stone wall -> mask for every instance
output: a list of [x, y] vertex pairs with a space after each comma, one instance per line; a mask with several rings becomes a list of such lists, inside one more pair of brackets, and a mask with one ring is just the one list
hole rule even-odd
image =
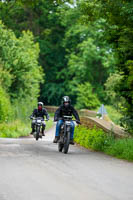
[[115, 137], [119, 138], [123, 138], [130, 137], [130, 135], [126, 132], [119, 126], [115, 125], [113, 122], [105, 121], [106, 120], [90, 117], [81, 117], [81, 121], [82, 125], [83, 125], [89, 128], [93, 128], [94, 127], [103, 129], [106, 133], [113, 134]]
[[[113, 136], [120, 138], [129, 137], [129, 134], [125, 132], [122, 128], [116, 125], [110, 120], [109, 119], [106, 115], [104, 119], [102, 119], [96, 118], [96, 113], [97, 115], [96, 111], [92, 111], [84, 109], [85, 110], [79, 110], [78, 113], [79, 113], [82, 125], [83, 125], [89, 128], [93, 128], [95, 125], [95, 127], [103, 129], [105, 132], [110, 133], [115, 135]], [[58, 107], [54, 106], [45, 106], [45, 108], [46, 108], [48, 112], [53, 113], [57, 110]]]

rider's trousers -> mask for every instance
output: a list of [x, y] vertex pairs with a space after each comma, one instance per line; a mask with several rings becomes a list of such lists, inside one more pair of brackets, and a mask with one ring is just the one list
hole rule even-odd
[[[62, 124], [63, 124], [63, 120], [59, 120], [56, 125], [56, 129], [55, 136], [59, 136], [60, 129]], [[74, 131], [75, 125], [73, 121], [71, 121], [71, 128], [70, 139], [73, 139]]]

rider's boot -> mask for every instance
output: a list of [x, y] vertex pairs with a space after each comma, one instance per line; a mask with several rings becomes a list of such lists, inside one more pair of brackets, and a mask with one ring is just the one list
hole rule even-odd
[[42, 136], [45, 136], [45, 132], [43, 128], [42, 131]]
[[32, 130], [30, 134], [31, 134], [32, 136], [35, 131], [32, 127]]
[[53, 143], [57, 143], [59, 139], [59, 136], [55, 136], [55, 139], [54, 137]]
[[74, 140], [72, 139], [70, 139], [70, 144], [74, 145]]
[[45, 132], [43, 130], [42, 132], [42, 136], [45, 136]]

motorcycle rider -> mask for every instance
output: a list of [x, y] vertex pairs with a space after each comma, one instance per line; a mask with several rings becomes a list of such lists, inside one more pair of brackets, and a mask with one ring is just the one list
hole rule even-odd
[[[33, 134], [35, 131], [35, 119], [34, 121], [33, 117], [38, 118], [36, 117], [40, 117], [44, 119], [44, 116], [46, 116], [46, 119], [49, 120], [49, 116], [47, 111], [44, 107], [43, 109], [43, 103], [42, 102], [38, 102], [38, 107], [36, 110], [35, 108], [31, 116], [30, 117], [32, 120], [33, 118], [31, 126], [32, 130], [31, 134]], [[42, 124], [42, 135], [45, 136], [44, 132], [46, 124], [45, 126], [45, 123], [43, 119]]]
[[[54, 117], [54, 121], [57, 121], [56, 128], [55, 137], [53, 141], [53, 143], [57, 143], [59, 139], [59, 135], [61, 126], [63, 123], [62, 117], [65, 116], [70, 116], [74, 115], [77, 124], [80, 124], [80, 119], [78, 113], [71, 104], [71, 101], [69, 97], [68, 96], [64, 96], [62, 99], [62, 104], [56, 111]], [[71, 119], [71, 129], [70, 140], [70, 144], [74, 144], [73, 138], [75, 125], [74, 124], [74, 123]]]

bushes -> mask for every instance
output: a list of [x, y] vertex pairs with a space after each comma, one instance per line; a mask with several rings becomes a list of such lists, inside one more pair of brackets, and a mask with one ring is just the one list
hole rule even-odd
[[5, 84], [3, 80], [2, 79], [2, 84], [6, 87], [9, 94], [11, 98], [11, 101], [15, 99], [25, 99], [29, 98], [29, 100], [36, 99], [37, 99], [38, 95], [40, 91], [40, 83], [42, 83], [43, 82], [44, 74], [41, 67], [40, 67], [38, 63], [39, 53], [39, 46], [38, 44], [34, 42], [34, 38], [32, 33], [28, 30], [27, 32], [23, 31], [21, 37], [17, 38], [12, 30], [8, 29], [3, 25], [1, 21], [0, 22], [0, 49], [1, 53], [0, 55], [1, 63], [3, 64], [2, 67], [3, 74], [7, 73], [6, 86]]
[[75, 132], [74, 139], [77, 143], [86, 148], [90, 148], [94, 150], [101, 151], [102, 151], [107, 154], [110, 155], [114, 156], [118, 158], [125, 159], [131, 161], [133, 161], [133, 138], [123, 139], [116, 139], [112, 136], [106, 134], [103, 130], [94, 128], [92, 129], [88, 129], [85, 127], [81, 126], [75, 128]]
[[18, 99], [14, 101], [13, 102], [14, 111], [15, 115], [15, 119], [19, 119], [23, 122], [27, 122], [28, 119], [29, 121], [29, 116], [31, 115], [33, 111], [37, 106], [37, 102], [36, 98], [31, 100], [28, 98], [24, 98], [26, 99], [20, 99], [20, 100]]
[[10, 102], [9, 98], [6, 93], [0, 85], [0, 122], [9, 121], [13, 116], [13, 112]]
[[13, 31], [8, 29], [3, 25], [0, 20], [0, 125], [1, 129], [0, 136], [3, 137], [18, 137], [21, 135], [29, 133], [27, 129], [27, 122], [24, 126], [24, 121], [26, 122], [31, 114], [37, 102], [37, 99], [39, 95], [40, 89], [40, 83], [42, 83], [44, 78], [44, 74], [41, 67], [38, 62], [39, 54], [40, 50], [38, 44], [34, 42], [34, 38], [32, 33], [28, 31], [27, 32], [23, 31], [21, 37], [16, 37]]
[[133, 139], [119, 139], [115, 140], [109, 143], [108, 146], [109, 147], [104, 148], [104, 152], [110, 155], [114, 156], [118, 158], [127, 159], [125, 160], [133, 161]]
[[87, 148], [91, 148], [95, 150], [101, 150], [99, 151], [103, 150], [104, 145], [106, 140], [107, 140], [107, 136], [102, 129], [97, 130], [96, 128], [90, 129], [88, 129], [82, 126], [78, 127], [75, 128], [75, 133], [74, 137], [75, 141], [81, 145], [82, 146]]
[[116, 124], [120, 124], [120, 120], [122, 116], [122, 114], [112, 106], [108, 106], [110, 105], [106, 106], [104, 107], [106, 107], [109, 118]]
[[93, 92], [93, 88], [90, 83], [86, 82], [86, 83], [79, 85], [78, 84], [77, 93], [77, 103], [76, 105], [77, 109], [93, 109], [97, 108], [100, 104], [100, 103], [96, 94], [94, 93]]
[[[9, 123], [4, 123], [0, 124], [0, 137], [9, 138], [18, 138], [22, 136], [28, 136], [30, 134], [31, 130], [31, 128], [30, 121], [27, 121], [27, 123], [23, 123], [21, 120], [17, 120]], [[46, 130], [50, 129], [53, 125], [53, 121], [52, 120], [48, 120], [50, 121], [46, 122]]]
[[0, 124], [0, 137], [4, 137], [7, 138], [5, 137], [12, 138], [17, 138], [21, 136], [25, 136], [29, 135], [30, 131], [30, 127], [28, 123], [28, 125], [24, 124], [19, 120], [14, 121], [9, 123], [4, 123]]

